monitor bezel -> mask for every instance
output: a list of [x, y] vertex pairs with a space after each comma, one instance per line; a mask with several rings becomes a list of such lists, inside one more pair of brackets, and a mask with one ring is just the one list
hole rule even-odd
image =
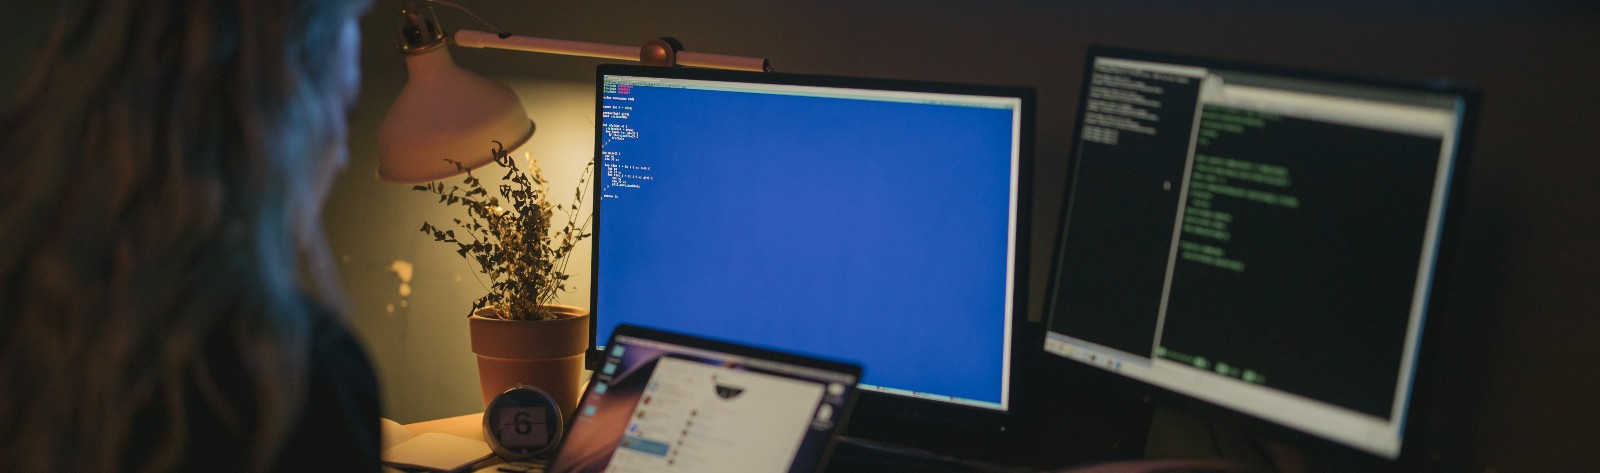
[[848, 361], [805, 355], [718, 339], [703, 337], [651, 327], [629, 324], [620, 324], [610, 337], [614, 340], [618, 335], [710, 351], [739, 357], [764, 360], [839, 373], [845, 373], [859, 380], [864, 372], [864, 367]]
[[[1036, 94], [1032, 87], [962, 84], [922, 81], [786, 73], [737, 71], [693, 68], [607, 64], [598, 66], [596, 76], [594, 161], [598, 170], [604, 137], [600, 126], [604, 103], [600, 91], [607, 76], [616, 75], [661, 78], [952, 94], [1015, 98], [1021, 101], [1017, 178], [1017, 214], [1013, 258], [1012, 312], [1010, 316], [1009, 381], [1006, 391], [1006, 409], [1002, 410], [904, 396], [861, 389], [849, 429], [850, 435], [915, 444], [927, 445], [940, 441], [932, 432], [968, 432], [978, 434], [998, 434], [1006, 432], [1017, 408], [1019, 377], [1024, 374], [1023, 359], [1035, 348], [1027, 346], [1032, 337], [1028, 330], [1027, 303], [1033, 198], [1034, 135]], [[596, 248], [591, 257], [590, 365], [603, 358], [595, 345], [599, 317], [605, 317], [598, 311], [601, 250]], [[592, 186], [594, 220], [593, 237], [597, 241], [604, 230], [599, 223], [603, 207], [597, 186]]]
[[[1149, 407], [1163, 406], [1235, 427], [1247, 433], [1279, 440], [1304, 452], [1358, 465], [1363, 469], [1385, 470], [1419, 465], [1423, 457], [1425, 403], [1441, 360], [1439, 334], [1451, 314], [1441, 313], [1437, 302], [1450, 293], [1447, 275], [1453, 264], [1463, 196], [1463, 187], [1480, 98], [1476, 89], [1452, 81], [1336, 72], [1158, 52], [1103, 45], [1089, 45], [1084, 59], [1064, 187], [1040, 326], [1030, 346], [1039, 351], [1039, 376], [1069, 376], [1079, 381], [1071, 384], [1092, 387], [1119, 398], [1139, 400]], [[1102, 57], [1188, 65], [1239, 72], [1265, 74], [1289, 78], [1454, 95], [1462, 100], [1461, 122], [1440, 228], [1432, 280], [1419, 336], [1410, 397], [1403, 420], [1400, 454], [1392, 459], [1177, 392], [1048, 353], [1043, 350], [1050, 332], [1049, 323], [1056, 310], [1062, 256], [1071, 214], [1071, 203], [1083, 140], [1081, 132], [1095, 60]]]

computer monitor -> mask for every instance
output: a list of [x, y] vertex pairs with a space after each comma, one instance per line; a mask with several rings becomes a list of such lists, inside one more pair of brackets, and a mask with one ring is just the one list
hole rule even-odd
[[1458, 89], [1336, 76], [1094, 47], [1088, 56], [1050, 298], [1044, 349], [1094, 377], [1109, 373], [1221, 415], [1251, 419], [1384, 459], [1396, 459], [1401, 453], [1448, 204], [1457, 170], [1471, 95]]
[[859, 414], [869, 418], [900, 405], [906, 414], [949, 420], [968, 412], [987, 419], [1011, 409], [1013, 332], [1023, 304], [1027, 259], [1032, 91], [1027, 89], [799, 75], [631, 66], [600, 66], [597, 76], [595, 226], [592, 308], [600, 341], [621, 323], [662, 327], [697, 335], [860, 362], [865, 368]]

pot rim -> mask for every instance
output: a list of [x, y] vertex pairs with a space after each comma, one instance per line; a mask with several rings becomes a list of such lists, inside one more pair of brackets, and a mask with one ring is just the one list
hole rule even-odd
[[492, 321], [519, 322], [549, 322], [558, 321], [576, 318], [586, 317], [591, 314], [587, 309], [576, 306], [564, 304], [545, 304], [540, 306], [552, 308], [551, 313], [558, 316], [553, 319], [542, 319], [528, 320], [506, 319], [495, 317], [488, 317], [478, 314], [486, 310], [499, 311], [499, 307], [486, 307], [475, 310], [469, 317], [470, 318]]

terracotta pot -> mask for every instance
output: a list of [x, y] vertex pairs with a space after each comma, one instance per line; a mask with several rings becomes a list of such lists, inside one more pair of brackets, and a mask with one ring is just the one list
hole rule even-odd
[[570, 419], [581, 392], [581, 380], [586, 352], [589, 347], [589, 317], [587, 309], [556, 304], [551, 310], [560, 317], [555, 319], [525, 321], [488, 318], [475, 314], [469, 318], [472, 351], [477, 355], [478, 366], [483, 402], [486, 407], [495, 396], [513, 386], [521, 384], [537, 387], [547, 392], [557, 401], [565, 418]]

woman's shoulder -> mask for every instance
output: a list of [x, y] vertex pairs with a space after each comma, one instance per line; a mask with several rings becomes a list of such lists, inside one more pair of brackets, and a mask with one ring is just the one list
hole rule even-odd
[[372, 366], [361, 343], [342, 318], [329, 313], [319, 313], [312, 317], [311, 368], [348, 369], [365, 373], [375, 383], [375, 378], [372, 374]]
[[334, 317], [314, 317], [309, 365], [309, 383], [301, 418], [285, 445], [277, 469], [283, 471], [374, 471], [379, 470], [380, 406], [376, 374], [362, 346], [342, 321]]

